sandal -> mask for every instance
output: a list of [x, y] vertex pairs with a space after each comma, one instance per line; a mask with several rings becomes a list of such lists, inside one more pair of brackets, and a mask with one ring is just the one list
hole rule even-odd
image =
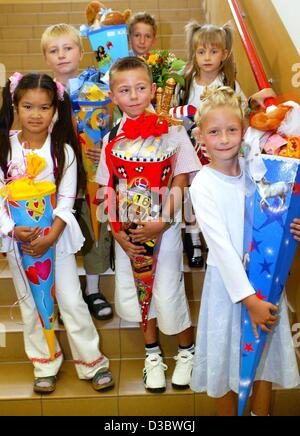
[[104, 390], [110, 388], [114, 386], [114, 383], [112, 375], [109, 369], [107, 368], [100, 368], [94, 376], [92, 380], [92, 384], [93, 388], [97, 391]]
[[56, 387], [56, 380], [57, 380], [56, 376], [50, 376], [48, 377], [40, 377], [35, 379], [33, 388], [35, 393], [50, 393], [55, 391]]
[[[97, 319], [98, 320], [107, 320], [112, 318], [113, 317], [113, 313], [111, 304], [108, 302], [103, 294], [99, 292], [99, 293], [88, 295], [84, 295], [84, 299], [88, 306], [89, 310], [93, 317]], [[104, 314], [100, 314], [104, 309], [108, 309], [110, 310], [106, 310]]]

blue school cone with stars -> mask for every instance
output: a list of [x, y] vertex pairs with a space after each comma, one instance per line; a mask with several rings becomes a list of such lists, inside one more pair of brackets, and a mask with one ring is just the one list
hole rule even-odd
[[[279, 306], [285, 284], [292, 264], [296, 249], [297, 243], [290, 232], [290, 225], [294, 218], [300, 217], [300, 160], [275, 156], [262, 155], [267, 171], [264, 178], [257, 184], [257, 188], [254, 194], [246, 197], [245, 229], [244, 246], [246, 270], [250, 281], [256, 292], [258, 298]], [[242, 312], [242, 326], [240, 364], [240, 377], [238, 411], [239, 416], [243, 415], [255, 378], [256, 372], [266, 345], [268, 334], [259, 329], [259, 339], [255, 338], [247, 309], [243, 305]]]

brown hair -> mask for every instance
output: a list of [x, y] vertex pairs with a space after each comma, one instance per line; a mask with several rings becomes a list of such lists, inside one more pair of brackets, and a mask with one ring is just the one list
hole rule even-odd
[[67, 35], [71, 37], [71, 38], [78, 47], [84, 52], [83, 45], [80, 33], [74, 26], [68, 24], [62, 23], [58, 24], [56, 24], [48, 27], [43, 33], [41, 39], [41, 49], [44, 56], [50, 39], [60, 37], [58, 36]]
[[153, 30], [154, 36], [156, 36], [157, 32], [157, 25], [156, 21], [154, 17], [148, 13], [144, 12], [138, 12], [131, 17], [128, 24], [128, 30], [129, 34], [132, 34], [134, 25], [139, 23], [143, 23], [151, 26]]
[[186, 80], [183, 101], [184, 104], [188, 98], [191, 84], [194, 74], [201, 75], [201, 72], [196, 61], [196, 51], [201, 43], [204, 47], [211, 45], [219, 48], [223, 50], [227, 50], [228, 54], [225, 60], [221, 63], [219, 72], [224, 74], [224, 85], [229, 86], [234, 89], [235, 86], [236, 72], [235, 64], [233, 54], [233, 32], [229, 22], [222, 26], [218, 26], [211, 24], [207, 24], [201, 25], [195, 21], [191, 21], [185, 26], [186, 38], [186, 43], [188, 55], [188, 62], [185, 69], [184, 75]]
[[109, 75], [109, 80], [110, 88], [112, 91], [113, 82], [115, 75], [122, 72], [131, 70], [135, 70], [140, 68], [144, 69], [148, 76], [151, 83], [153, 82], [152, 73], [147, 63], [141, 59], [137, 57], [126, 57], [120, 59], [114, 63], [110, 70]]

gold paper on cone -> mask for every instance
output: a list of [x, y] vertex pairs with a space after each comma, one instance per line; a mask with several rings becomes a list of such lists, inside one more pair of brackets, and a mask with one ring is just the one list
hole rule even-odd
[[166, 120], [169, 126], [176, 126], [183, 125], [183, 121], [173, 118], [169, 113], [171, 108], [171, 104], [176, 85], [176, 81], [172, 78], [169, 78], [166, 82], [165, 88], [158, 88], [156, 92], [156, 112], [161, 120]]

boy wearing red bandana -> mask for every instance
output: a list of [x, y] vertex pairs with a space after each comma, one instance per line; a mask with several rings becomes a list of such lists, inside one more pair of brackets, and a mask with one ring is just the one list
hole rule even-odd
[[[116, 263], [116, 282], [115, 301], [117, 314], [126, 321], [140, 323], [145, 345], [146, 355], [144, 371], [144, 387], [151, 392], [163, 392], [166, 387], [165, 372], [167, 367], [163, 362], [161, 350], [159, 345], [157, 328], [166, 335], [177, 335], [179, 347], [176, 359], [176, 365], [172, 378], [172, 383], [175, 388], [188, 388], [193, 364], [194, 344], [188, 303], [186, 298], [182, 268], [183, 262], [183, 254], [181, 236], [181, 211], [183, 192], [188, 185], [190, 174], [200, 170], [200, 165], [191, 143], [183, 127], [174, 126], [168, 127], [167, 123], [157, 121], [157, 116], [145, 114], [146, 110], [151, 110], [151, 104], [156, 88], [152, 81], [151, 73], [146, 63], [137, 58], [131, 57], [122, 59], [115, 63], [110, 72], [111, 97], [114, 103], [120, 107], [123, 115], [114, 143], [120, 139], [128, 139], [128, 145], [137, 138], [145, 138], [162, 136], [169, 147], [178, 146], [177, 156], [170, 189], [176, 188], [176, 194], [173, 198], [169, 196], [163, 209], [171, 212], [167, 221], [161, 217], [154, 221], [140, 221], [136, 229], [130, 229], [128, 233], [112, 224], [112, 231], [115, 241]], [[144, 242], [161, 239], [146, 331], [144, 328], [130, 261], [145, 253]], [[96, 181], [102, 186], [110, 185], [109, 156], [112, 146], [108, 136], [104, 138], [102, 153], [96, 177]]]

